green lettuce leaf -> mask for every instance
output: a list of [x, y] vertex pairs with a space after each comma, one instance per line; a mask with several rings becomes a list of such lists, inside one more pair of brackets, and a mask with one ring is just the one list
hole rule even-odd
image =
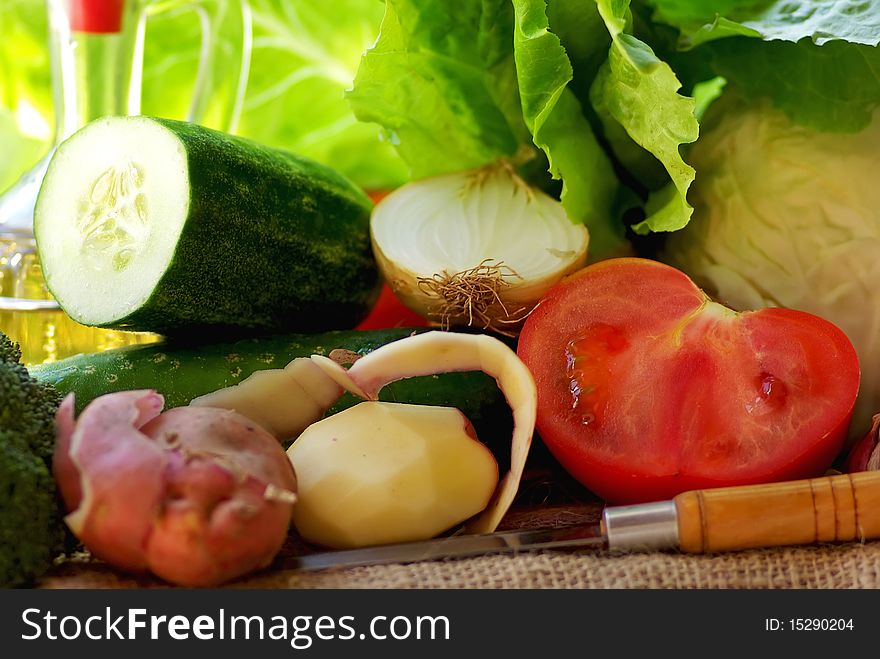
[[654, 19], [674, 26], [681, 30], [680, 44], [681, 48], [692, 48], [702, 43], [730, 36], [744, 36], [793, 42], [798, 42], [806, 38], [819, 45], [838, 40], [871, 46], [880, 44], [880, 0], [647, 0], [656, 10]]
[[547, 16], [551, 32], [558, 36], [573, 71], [573, 78], [568, 86], [581, 103], [586, 115], [594, 120], [589, 95], [590, 86], [607, 58], [611, 42], [611, 38], [599, 13], [595, 0], [547, 0]]
[[[688, 51], [692, 61], [708, 65], [714, 75], [724, 77], [738, 93], [747, 98], [768, 98], [795, 122], [821, 131], [856, 132], [867, 126], [880, 103], [880, 0], [722, 0], [718, 2], [703, 0], [646, 0], [654, 9], [654, 19], [679, 29], [679, 48]], [[686, 71], [691, 68], [687, 58], [680, 58], [678, 69]]]
[[623, 239], [623, 229], [611, 211], [618, 183], [610, 162], [597, 140], [577, 98], [569, 85], [574, 75], [572, 66], [558, 36], [551, 32], [544, 0], [513, 0], [517, 25], [514, 35], [514, 48], [523, 115], [536, 144], [548, 157], [551, 175], [563, 182], [561, 200], [570, 218], [587, 224], [591, 237], [591, 252], [594, 256], [606, 253], [616, 248]]
[[647, 217], [632, 229], [643, 235], [652, 231], [674, 231], [686, 225], [694, 210], [687, 200], [687, 191], [695, 176], [695, 170], [681, 157], [680, 146], [696, 141], [699, 132], [694, 99], [678, 94], [681, 84], [669, 65], [658, 58], [649, 46], [632, 35], [629, 0], [597, 0], [599, 11], [612, 38], [608, 59], [593, 83], [591, 94], [593, 105], [603, 122], [606, 134], [623, 163], [654, 188], [658, 184], [655, 160], [662, 164], [670, 182], [652, 194], [645, 209]]
[[521, 118], [514, 112], [516, 93], [509, 70], [513, 65], [510, 46], [512, 13], [506, 0], [478, 0], [457, 3], [453, 12], [445, 0], [387, 0], [378, 40], [362, 59], [349, 100], [356, 116], [363, 121], [378, 123], [382, 126], [389, 141], [395, 145], [415, 178], [475, 168], [501, 158], [513, 158], [520, 144]]
[[723, 77], [746, 98], [768, 98], [797, 124], [825, 132], [857, 132], [869, 125], [873, 114], [880, 105], [880, 48], [834, 41], [818, 47], [811, 43], [763, 42], [751, 39], [738, 38], [707, 44], [705, 52], [693, 51], [694, 56], [708, 57], [716, 74]]

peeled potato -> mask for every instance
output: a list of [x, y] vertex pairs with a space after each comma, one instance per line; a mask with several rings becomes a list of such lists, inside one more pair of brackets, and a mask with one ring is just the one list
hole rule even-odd
[[287, 450], [298, 476], [298, 502], [294, 510], [293, 521], [300, 534], [313, 543], [340, 549], [431, 538], [483, 511], [489, 503], [498, 482], [498, 466], [492, 453], [477, 440], [470, 423], [458, 409], [371, 401], [359, 404], [310, 426]]
[[211, 407], [233, 410], [253, 420], [280, 440], [294, 439], [310, 424], [320, 419], [342, 394], [342, 388], [338, 385], [308, 358], [293, 359], [285, 368], [256, 371], [238, 384], [215, 391], [193, 399], [189, 405], [196, 407]]

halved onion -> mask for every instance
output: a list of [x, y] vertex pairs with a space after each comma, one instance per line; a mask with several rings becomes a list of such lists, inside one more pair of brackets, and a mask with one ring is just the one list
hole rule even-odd
[[374, 209], [371, 226], [374, 253], [386, 280], [405, 305], [445, 328], [455, 325], [466, 325], [514, 335], [545, 292], [565, 275], [585, 265], [590, 234], [584, 226], [571, 222], [559, 201], [526, 183], [507, 165], [499, 164], [467, 172], [443, 175], [412, 182], [387, 195]]

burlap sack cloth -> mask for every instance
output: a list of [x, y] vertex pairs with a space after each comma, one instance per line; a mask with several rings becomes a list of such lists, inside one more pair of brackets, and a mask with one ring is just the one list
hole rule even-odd
[[[442, 561], [301, 573], [282, 569], [268, 571], [228, 585], [241, 588], [396, 588], [404, 589], [467, 588], [709, 588], [713, 589], [732, 588], [875, 588], [880, 586], [880, 543], [873, 542], [864, 545], [852, 544], [841, 546], [752, 551], [710, 556], [688, 556], [673, 554], [610, 556], [551, 552]], [[73, 567], [69, 565], [55, 571], [40, 584], [44, 588], [139, 588], [163, 586], [159, 581], [131, 578], [98, 565]]]

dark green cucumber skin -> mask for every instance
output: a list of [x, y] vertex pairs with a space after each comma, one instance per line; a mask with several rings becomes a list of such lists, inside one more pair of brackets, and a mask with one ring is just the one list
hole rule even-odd
[[[123, 390], [154, 389], [164, 396], [166, 408], [185, 406], [195, 397], [236, 384], [255, 371], [270, 368], [282, 368], [294, 358], [328, 353], [338, 348], [365, 354], [388, 343], [426, 329], [398, 329], [363, 331], [337, 331], [310, 335], [296, 334], [247, 339], [197, 346], [176, 346], [171, 342], [126, 347], [98, 353], [78, 355], [56, 362], [33, 367], [30, 372], [37, 380], [54, 385], [62, 395], [75, 393], [77, 412], [81, 411], [87, 403], [101, 395]], [[455, 407], [471, 420], [484, 442], [498, 435], [510, 438], [510, 413], [504, 398], [493, 379], [481, 372], [463, 372], [407, 379], [390, 384], [381, 391], [381, 400]], [[347, 393], [331, 411], [335, 412], [361, 401]]]
[[179, 336], [244, 336], [256, 333], [311, 332], [354, 327], [368, 312], [378, 296], [380, 279], [370, 245], [369, 222], [372, 204], [363, 191], [333, 169], [290, 153], [186, 122], [155, 118], [156, 122], [173, 132], [184, 146], [188, 160], [190, 199], [189, 212], [172, 261], [147, 302], [127, 316], [101, 326]]

